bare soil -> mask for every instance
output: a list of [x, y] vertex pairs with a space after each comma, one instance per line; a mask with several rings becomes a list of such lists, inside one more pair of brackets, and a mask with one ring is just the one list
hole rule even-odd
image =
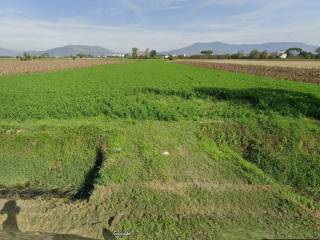
[[40, 60], [24, 61], [13, 59], [4, 59], [0, 61], [0, 75], [15, 74], [23, 73], [44, 72], [49, 72], [58, 70], [78, 68], [94, 66], [94, 65], [111, 64], [124, 62], [120, 60], [92, 59], [74, 59], [76, 60], [68, 59], [46, 59]]
[[[5, 199], [0, 199], [0, 239], [23, 239], [27, 240], [40, 239], [38, 240], [51, 239], [103, 239], [103, 231], [109, 229], [108, 219], [113, 216], [100, 209], [99, 205], [93, 201], [81, 201], [76, 202], [66, 199], [50, 198], [52, 199], [38, 197], [33, 199], [17, 199], [13, 200]], [[105, 204], [101, 204], [101, 207], [105, 207]]]
[[227, 60], [221, 59], [201, 59], [199, 60], [191, 60], [193, 61], [197, 61], [213, 63], [218, 63], [237, 64], [244, 65], [259, 66], [280, 67], [302, 68], [313, 69], [320, 69], [320, 60], [281, 60], [277, 59], [273, 60], [256, 60], [238, 59], [240, 60], [234, 59], [225, 59]]
[[[278, 61], [248, 61], [236, 60], [238, 61], [228, 60], [177, 60], [176, 63], [183, 64], [188, 64], [196, 66], [208, 68], [228, 71], [233, 72], [248, 73], [272, 78], [306, 82], [311, 83], [316, 83], [320, 84], [320, 62], [314, 61], [307, 61], [303, 62], [297, 61], [284, 61], [286, 62]], [[312, 67], [305, 67], [309, 64], [319, 67], [310, 68]], [[296, 67], [298, 63], [300, 67]]]

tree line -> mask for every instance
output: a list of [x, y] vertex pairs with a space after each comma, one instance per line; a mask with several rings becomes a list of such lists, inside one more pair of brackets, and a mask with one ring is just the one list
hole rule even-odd
[[135, 47], [131, 49], [133, 50], [132, 51], [131, 56], [127, 55], [125, 57], [136, 59], [143, 59], [156, 58], [158, 54], [156, 50], [154, 50], [154, 49], [150, 51], [150, 49], [148, 48], [143, 52], [144, 51], [139, 51], [139, 49]]
[[[270, 52], [266, 50], [264, 51], [260, 51], [256, 49], [252, 50], [250, 53], [240, 52], [233, 54], [214, 54], [214, 50], [204, 50], [200, 52], [200, 55], [193, 55], [188, 58], [196, 58], [229, 59], [274, 59], [278, 58], [282, 54], [286, 54], [287, 59], [288, 58], [307, 59], [320, 59], [320, 47], [315, 50], [315, 52], [307, 52], [300, 48], [290, 48], [285, 51], [278, 53], [280, 52]], [[178, 56], [179, 58], [184, 56]]]

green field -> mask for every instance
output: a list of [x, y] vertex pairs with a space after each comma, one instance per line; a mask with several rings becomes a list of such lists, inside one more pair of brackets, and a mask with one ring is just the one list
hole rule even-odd
[[95, 180], [96, 188], [89, 204], [104, 205], [107, 212], [126, 214], [111, 230], [124, 230], [132, 232], [132, 239], [195, 239], [241, 239], [282, 238], [319, 238], [320, 185], [320, 85], [269, 79], [247, 74], [239, 74], [181, 65], [157, 60], [150, 60], [48, 73], [0, 76], [0, 185], [7, 187], [24, 187], [46, 191], [57, 189], [74, 194], [86, 184], [88, 173], [95, 164], [100, 147], [106, 154], [106, 158]]

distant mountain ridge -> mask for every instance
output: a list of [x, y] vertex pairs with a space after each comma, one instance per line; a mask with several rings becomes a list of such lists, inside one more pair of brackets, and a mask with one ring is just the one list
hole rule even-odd
[[[248, 54], [251, 50], [256, 49], [262, 51], [266, 50], [270, 52], [274, 52], [280, 50], [285, 50], [294, 47], [301, 48], [306, 51], [310, 52], [314, 52], [318, 46], [309, 45], [304, 43], [298, 42], [276, 42], [256, 44], [231, 44], [220, 42], [213, 42], [203, 43], [199, 42], [183, 48], [164, 52], [161, 52], [161, 54], [192, 55], [199, 54], [203, 50], [213, 50], [217, 54], [231, 54], [236, 53], [242, 51]], [[76, 45], [67, 45], [63, 47], [54, 48], [43, 51], [18, 51], [6, 49], [0, 47], [0, 56], [8, 56], [13, 57], [21, 55], [25, 52], [29, 53], [33, 55], [40, 55], [47, 52], [50, 56], [57, 57], [63, 57], [72, 55], [83, 54], [95, 56], [110, 55], [114, 54], [115, 52], [105, 48], [98, 46]]]
[[95, 46], [77, 45], [67, 45], [67, 46], [55, 48], [44, 51], [39, 52], [40, 54], [44, 53], [48, 53], [51, 56], [56, 57], [60, 57], [73, 55], [82, 54], [95, 56], [112, 55], [112, 51], [99, 46]]
[[99, 46], [76, 45], [75, 45], [67, 45], [67, 46], [50, 49], [43, 51], [19, 51], [9, 50], [4, 48], [0, 48], [0, 56], [10, 56], [12, 57], [21, 55], [25, 52], [29, 53], [33, 55], [40, 55], [46, 53], [53, 57], [63, 57], [72, 55], [83, 54], [95, 56], [112, 55], [113, 53], [112, 51]]
[[0, 56], [11, 56], [9, 57], [14, 56], [16, 56], [21, 54], [21, 52], [7, 49], [3, 48], [0, 47]]
[[243, 51], [243, 52], [248, 53], [254, 49], [261, 51], [266, 50], [270, 52], [273, 52], [281, 50], [285, 50], [289, 48], [297, 47], [309, 52], [314, 52], [318, 46], [309, 45], [304, 43], [296, 42], [276, 42], [256, 44], [229, 44], [221, 42], [210, 42], [208, 43], [196, 43], [186, 47], [166, 52], [166, 54], [170, 54], [183, 55], [183, 54], [190, 55], [200, 54], [201, 50], [213, 50], [217, 54], [231, 54]]

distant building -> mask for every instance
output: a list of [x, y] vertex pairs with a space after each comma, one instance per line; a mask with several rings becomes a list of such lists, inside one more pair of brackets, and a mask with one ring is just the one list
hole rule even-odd
[[285, 51], [277, 51], [276, 56], [281, 59], [286, 59], [288, 56], [287, 52]]
[[114, 53], [113, 52], [112, 57], [118, 57], [122, 58], [126, 56], [125, 55], [124, 53]]
[[138, 53], [138, 57], [145, 57], [145, 52], [143, 51], [139, 51]]

